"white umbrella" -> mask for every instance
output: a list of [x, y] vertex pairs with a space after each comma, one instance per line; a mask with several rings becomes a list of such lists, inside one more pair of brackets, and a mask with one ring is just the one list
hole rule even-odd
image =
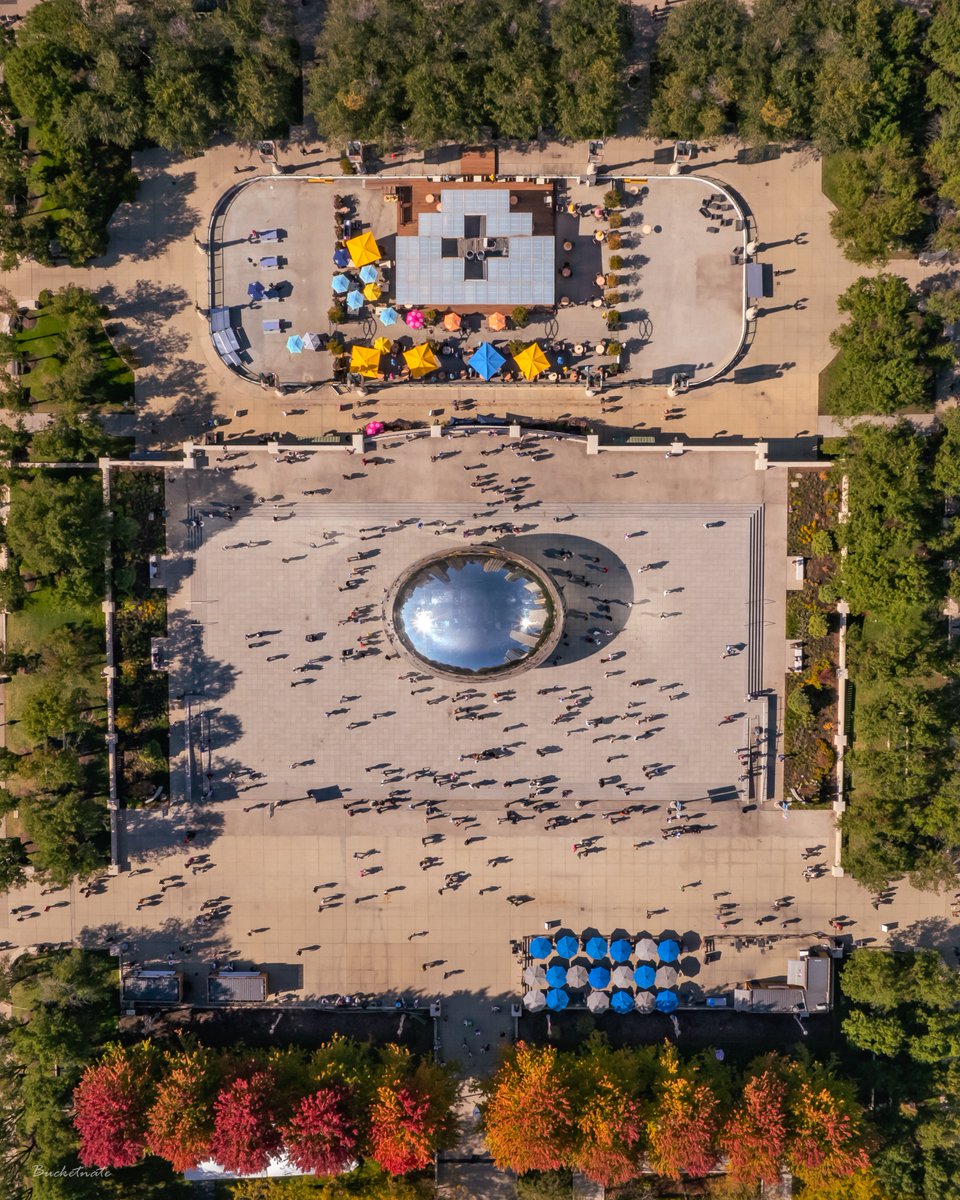
[[668, 989], [676, 986], [678, 975], [676, 967], [665, 965], [658, 968], [655, 979], [655, 983], [658, 988]]
[[546, 983], [546, 977], [545, 968], [541, 965], [530, 965], [523, 971], [523, 981], [531, 988], [545, 987]]
[[546, 1004], [545, 994], [540, 991], [528, 991], [523, 998], [523, 1003], [527, 1010], [533, 1012], [537, 1012], [541, 1011], [545, 1008]]
[[588, 981], [588, 971], [582, 966], [577, 965], [569, 968], [567, 976], [567, 983], [570, 988], [581, 988], [585, 987]]
[[319, 334], [310, 332], [303, 335], [304, 346], [312, 350], [318, 350], [321, 345], [321, 339]]
[[624, 964], [616, 967], [612, 973], [612, 982], [615, 987], [622, 988], [633, 988], [634, 982], [633, 969]]
[[656, 943], [651, 938], [642, 938], [637, 943], [635, 949], [635, 957], [639, 962], [648, 961], [657, 961], [659, 956]]
[[606, 1011], [609, 1007], [609, 997], [605, 992], [599, 991], [592, 991], [587, 999], [587, 1006], [590, 1012], [595, 1013], [600, 1013]]
[[640, 992], [635, 996], [634, 1005], [636, 1012], [648, 1013], [653, 1012], [655, 1008], [655, 999], [652, 993], [648, 992]]

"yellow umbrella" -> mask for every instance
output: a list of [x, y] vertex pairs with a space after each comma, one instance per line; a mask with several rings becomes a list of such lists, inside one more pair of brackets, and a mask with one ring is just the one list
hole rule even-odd
[[538, 374], [549, 368], [549, 361], [537, 343], [535, 341], [513, 357], [518, 368], [526, 380], [534, 380]]
[[495, 312], [488, 317], [488, 325], [491, 330], [497, 331], [501, 331], [505, 329], [507, 324], [507, 318], [503, 313]]
[[461, 317], [454, 312], [449, 312], [444, 318], [443, 324], [446, 330], [453, 332], [459, 330], [461, 326]]
[[369, 378], [376, 378], [379, 368], [380, 352], [377, 348], [356, 344], [352, 346], [350, 372]]
[[372, 282], [364, 287], [363, 292], [366, 299], [370, 301], [375, 301], [379, 299], [382, 293], [379, 285], [376, 282]]
[[440, 364], [432, 351], [425, 342], [414, 346], [408, 351], [404, 352], [404, 358], [413, 378], [420, 378], [438, 368]]
[[354, 265], [359, 268], [376, 261], [382, 257], [380, 248], [370, 232], [365, 232], [347, 241], [346, 248]]
[[385, 353], [389, 353], [392, 343], [390, 339], [384, 336], [379, 336], [374, 343], [374, 348], [378, 350], [381, 354]]

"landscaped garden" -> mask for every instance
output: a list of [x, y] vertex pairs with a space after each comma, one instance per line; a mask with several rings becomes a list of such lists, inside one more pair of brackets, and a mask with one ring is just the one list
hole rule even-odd
[[803, 589], [787, 594], [786, 637], [803, 645], [803, 667], [787, 677], [784, 729], [784, 794], [818, 804], [833, 800], [838, 697], [837, 687], [838, 635], [835, 607], [836, 594], [834, 583], [836, 545], [834, 535], [839, 505], [838, 487], [828, 471], [795, 471], [790, 473], [787, 542], [789, 556], [804, 556]]
[[61, 413], [77, 406], [107, 411], [126, 408], [133, 399], [133, 373], [130, 365], [111, 343], [101, 322], [106, 313], [90, 293], [71, 285], [55, 293], [43, 292], [37, 311], [21, 316], [13, 350], [24, 371], [22, 382], [28, 393], [30, 406]]
[[165, 553], [163, 472], [149, 469], [116, 470], [111, 481], [113, 575], [116, 605], [116, 723], [119, 736], [118, 755], [122, 793], [127, 802], [142, 800], [168, 781], [168, 733], [167, 674], [152, 667], [151, 639], [166, 636], [166, 593], [150, 587], [150, 556]]

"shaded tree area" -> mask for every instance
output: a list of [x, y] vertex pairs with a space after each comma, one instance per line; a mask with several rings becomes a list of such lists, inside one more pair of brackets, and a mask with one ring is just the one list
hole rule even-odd
[[908, 875], [916, 886], [935, 889], [956, 884], [955, 861], [960, 848], [960, 779], [953, 731], [957, 700], [957, 662], [942, 633], [943, 599], [956, 583], [946, 567], [958, 556], [960, 532], [955, 516], [944, 519], [946, 490], [959, 476], [960, 415], [949, 411], [933, 433], [919, 433], [903, 422], [892, 427], [856, 426], [834, 471], [838, 486], [848, 480], [849, 517], [835, 529], [841, 548], [839, 591], [849, 604], [854, 619], [848, 639], [850, 672], [857, 688], [851, 785], [843, 826], [846, 837], [845, 866], [864, 884], [878, 890], [893, 879]]
[[933, 1200], [954, 1200], [960, 1193], [960, 1110], [957, 1099], [960, 1076], [956, 1063], [960, 1052], [960, 986], [957, 975], [936, 951], [894, 952], [878, 949], [859, 949], [848, 959], [840, 975], [840, 988], [849, 1006], [842, 1028], [849, 1041], [863, 1052], [861, 1069], [865, 1087], [872, 1088], [875, 1098], [873, 1118], [879, 1128], [880, 1144], [874, 1158], [876, 1169], [894, 1194]]
[[601, 1035], [593, 1034], [576, 1053], [519, 1044], [509, 1052], [488, 1085], [483, 1117], [487, 1143], [497, 1167], [533, 1177], [523, 1196], [559, 1195], [550, 1182], [554, 1174], [576, 1169], [606, 1189], [641, 1178], [648, 1168], [666, 1180], [702, 1180], [720, 1165], [735, 1189], [755, 1189], [778, 1178], [787, 1166], [811, 1197], [821, 1185], [870, 1177], [868, 1151], [873, 1139], [851, 1086], [828, 1066], [769, 1054], [757, 1059], [741, 1074], [708, 1052], [682, 1059], [675, 1046], [612, 1049]]
[[[710, 138], [732, 133], [754, 142], [807, 141], [829, 157], [824, 163], [824, 189], [838, 208], [832, 229], [848, 255], [857, 262], [883, 262], [898, 247], [914, 245], [927, 230], [931, 208], [928, 184], [921, 175], [921, 162], [932, 172], [934, 158], [945, 179], [958, 177], [950, 156], [959, 125], [955, 80], [956, 0], [943, 4], [929, 24], [913, 8], [893, 0], [756, 0], [749, 13], [741, 0], [690, 0], [672, 14], [655, 51], [650, 129], [661, 137]], [[924, 150], [930, 128], [923, 115], [925, 93], [943, 133]]]
[[[109, 845], [103, 741], [103, 634], [96, 605], [102, 595], [106, 531], [99, 475], [39, 471], [13, 483], [10, 512], [5, 530], [9, 562], [4, 572], [7, 608], [15, 610], [27, 604], [25, 579], [40, 586], [31, 596], [30, 604], [43, 602], [44, 612], [64, 606], [77, 617], [23, 622], [30, 642], [14, 648], [16, 676], [8, 692], [8, 708], [15, 698], [17, 716], [14, 721], [18, 753], [5, 752], [0, 763], [0, 810], [9, 813], [17, 809], [18, 833], [29, 849], [29, 862], [41, 877], [63, 886], [102, 867]], [[17, 616], [7, 628], [20, 629]]]
[[8, 262], [29, 253], [49, 259], [45, 243], [56, 237], [70, 261], [78, 265], [103, 252], [106, 245], [106, 225], [118, 201], [131, 198], [137, 182], [129, 173], [129, 151], [150, 141], [176, 153], [199, 154], [219, 130], [245, 143], [283, 132], [297, 113], [299, 70], [289, 8], [262, 0], [228, 0], [207, 12], [200, 12], [189, 0], [139, 0], [123, 6], [104, 0], [85, 5], [76, 0], [49, 0], [28, 13], [4, 55], [5, 82], [17, 113], [32, 124], [37, 153], [31, 177], [46, 200], [37, 213], [0, 227], [0, 246]]
[[332, 0], [318, 44], [317, 65], [309, 76], [306, 104], [323, 138], [359, 138], [388, 144], [404, 138], [421, 147], [452, 139], [470, 139], [488, 126], [496, 137], [530, 140], [548, 127], [564, 138], [596, 137], [614, 132], [619, 114], [626, 34], [622, 0], [563, 0], [548, 10], [533, 0], [512, 0], [506, 5], [483, 0], [402, 3], [398, 0]]
[[74, 1091], [75, 1125], [80, 1138], [79, 1158], [87, 1166], [114, 1170], [140, 1163], [147, 1154], [166, 1159], [179, 1172], [210, 1156], [232, 1173], [251, 1174], [265, 1170], [270, 1157], [285, 1151], [303, 1170], [337, 1174], [362, 1156], [369, 1156], [384, 1176], [401, 1176], [425, 1170], [454, 1136], [455, 1081], [449, 1071], [393, 1045], [380, 1048], [339, 1038], [311, 1053], [300, 1049], [214, 1052], [189, 1044], [161, 1049], [144, 1042], [130, 1047], [115, 1045], [85, 1071]]

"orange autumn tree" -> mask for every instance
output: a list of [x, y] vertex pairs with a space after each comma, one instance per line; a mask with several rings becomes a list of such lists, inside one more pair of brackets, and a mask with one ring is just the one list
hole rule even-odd
[[525, 1172], [555, 1170], [567, 1165], [575, 1139], [573, 1108], [569, 1078], [554, 1047], [533, 1047], [520, 1042], [496, 1073], [484, 1115], [486, 1142], [497, 1167], [521, 1174]]
[[577, 1120], [580, 1142], [573, 1155], [572, 1165], [590, 1179], [606, 1188], [625, 1183], [639, 1174], [639, 1152], [642, 1145], [643, 1124], [641, 1103], [625, 1091], [621, 1082], [604, 1075], [595, 1082], [581, 1107]]
[[839, 1086], [827, 1086], [825, 1079], [815, 1077], [801, 1080], [791, 1099], [791, 1113], [794, 1129], [787, 1156], [790, 1169], [806, 1185], [817, 1185], [851, 1176], [870, 1167], [861, 1109], [851, 1097], [843, 1094]]
[[664, 1077], [660, 1084], [652, 1117], [647, 1126], [650, 1166], [659, 1174], [676, 1179], [684, 1175], [695, 1178], [703, 1177], [713, 1169], [718, 1159], [715, 1142], [719, 1121], [718, 1113], [719, 1101], [709, 1084], [697, 1081], [695, 1073], [680, 1074], [678, 1056], [674, 1046], [665, 1048], [661, 1061]]
[[207, 1155], [214, 1128], [213, 1103], [220, 1081], [219, 1057], [211, 1051], [202, 1047], [167, 1054], [162, 1077], [157, 1087], [155, 1100], [148, 1114], [147, 1146], [152, 1153], [168, 1160], [176, 1171], [182, 1172], [194, 1167]]
[[781, 1164], [785, 1161], [788, 1136], [787, 1084], [767, 1065], [744, 1083], [742, 1102], [732, 1114], [720, 1139], [720, 1143], [727, 1155], [728, 1174], [737, 1182], [749, 1185], [776, 1183], [780, 1176]]
[[369, 1139], [370, 1155], [382, 1169], [396, 1176], [428, 1167], [436, 1152], [452, 1142], [456, 1127], [452, 1112], [455, 1089], [451, 1075], [435, 1063], [423, 1060], [414, 1067], [410, 1052], [395, 1045], [383, 1050], [386, 1061], [373, 1097], [369, 1114]]

